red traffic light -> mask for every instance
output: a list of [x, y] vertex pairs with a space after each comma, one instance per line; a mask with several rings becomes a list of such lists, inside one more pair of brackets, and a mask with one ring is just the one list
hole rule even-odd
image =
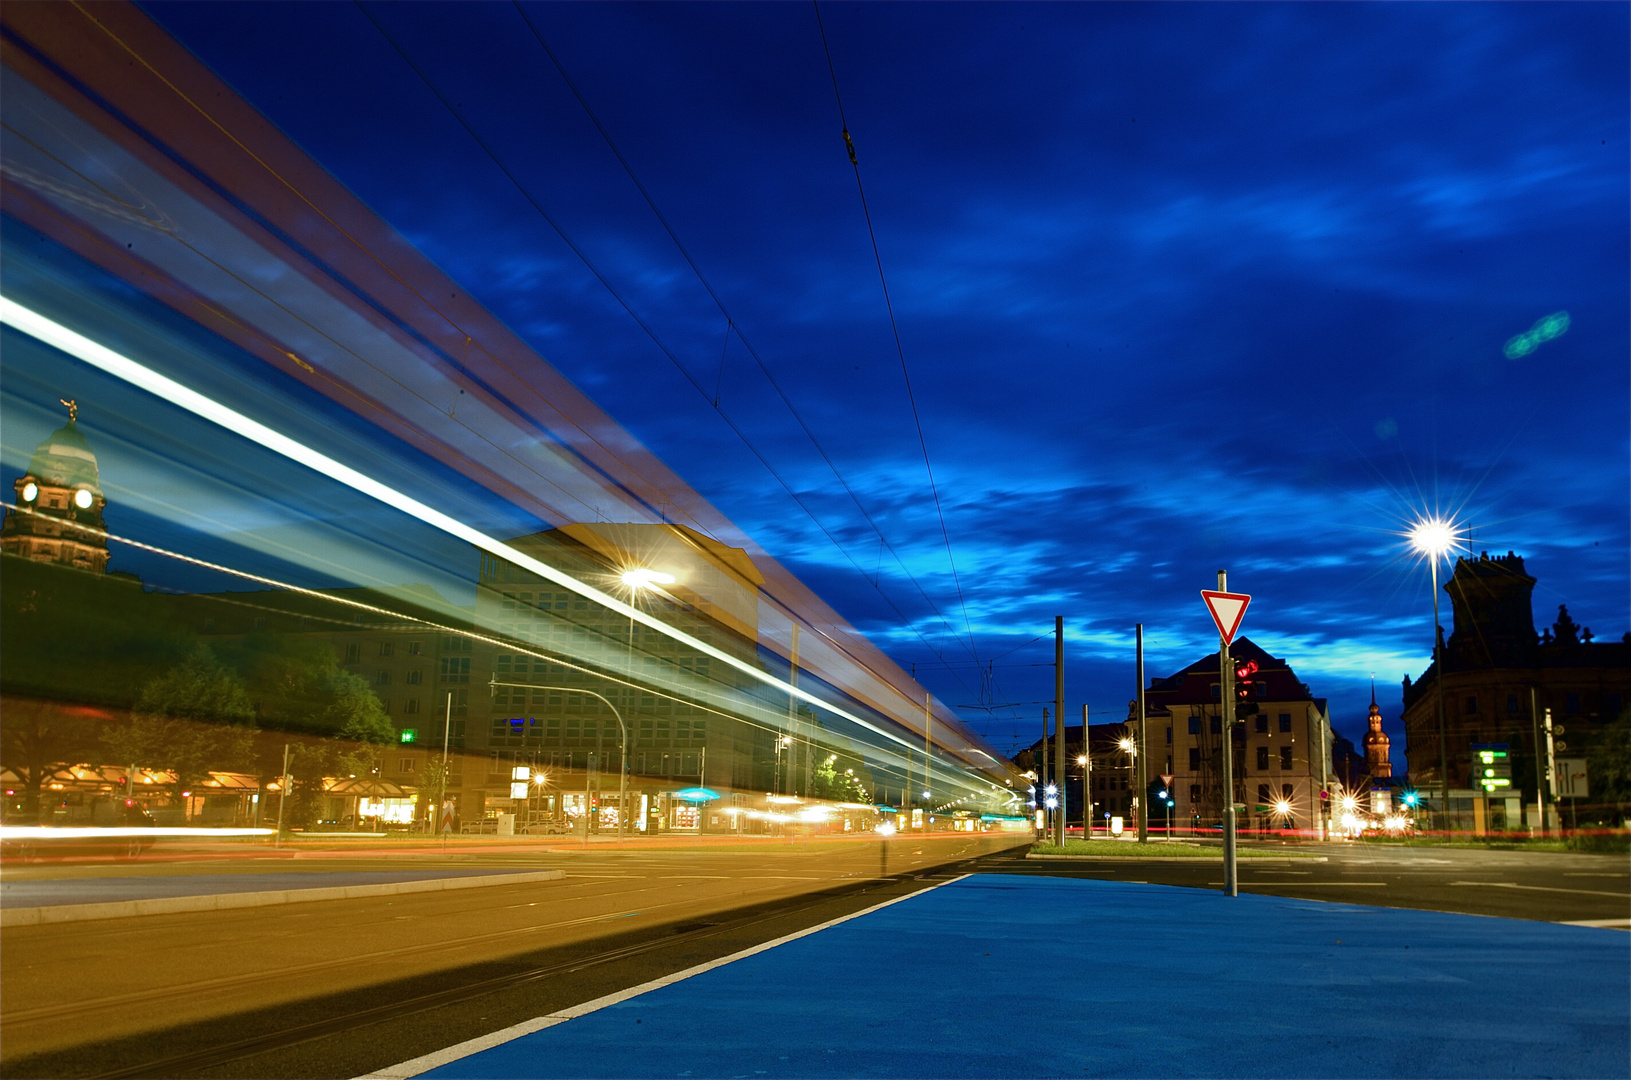
[[1245, 679], [1258, 671], [1258, 665], [1253, 661], [1248, 660], [1236, 667], [1235, 672], [1238, 679]]

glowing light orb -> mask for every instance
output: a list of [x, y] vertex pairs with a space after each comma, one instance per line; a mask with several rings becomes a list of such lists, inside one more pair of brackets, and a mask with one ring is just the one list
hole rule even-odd
[[79, 489], [75, 494], [73, 498], [75, 505], [81, 509], [88, 509], [92, 504], [94, 498], [91, 492], [85, 489]]
[[1439, 518], [1429, 518], [1416, 523], [1411, 529], [1408, 535], [1411, 546], [1420, 553], [1436, 558], [1456, 547], [1459, 542], [1456, 526], [1452, 522]]
[[622, 574], [620, 580], [626, 586], [633, 589], [642, 589], [657, 585], [673, 584], [676, 580], [672, 575], [653, 570], [636, 568], [626, 571]]
[[22, 496], [25, 502], [32, 502], [38, 497], [38, 488], [36, 484], [30, 482], [25, 484], [22, 490]]

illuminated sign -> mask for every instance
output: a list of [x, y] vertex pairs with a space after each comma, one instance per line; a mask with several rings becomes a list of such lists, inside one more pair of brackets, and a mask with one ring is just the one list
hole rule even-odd
[[1474, 785], [1489, 793], [1510, 788], [1512, 784], [1510, 750], [1509, 744], [1472, 744], [1472, 778]]
[[673, 792], [674, 797], [686, 801], [696, 803], [711, 801], [719, 798], [718, 793], [703, 787], [694, 787]]
[[408, 728], [410, 729], [402, 729], [399, 733], [399, 741], [404, 744], [416, 742], [417, 738], [417, 729]]

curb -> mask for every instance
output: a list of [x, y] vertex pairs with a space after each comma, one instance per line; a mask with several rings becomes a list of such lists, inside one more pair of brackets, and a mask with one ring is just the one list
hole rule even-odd
[[[1222, 864], [1223, 856], [1221, 852], [1218, 856], [1206, 855], [1026, 855], [1026, 858], [1054, 858], [1072, 863], [1211, 863], [1215, 861]], [[1235, 855], [1235, 863], [1329, 863], [1330, 859], [1323, 855]]]
[[0, 927], [50, 924], [189, 912], [236, 909], [322, 901], [441, 891], [491, 886], [536, 883], [563, 878], [565, 871], [556, 870], [346, 886], [174, 897], [71, 905], [0, 909]]

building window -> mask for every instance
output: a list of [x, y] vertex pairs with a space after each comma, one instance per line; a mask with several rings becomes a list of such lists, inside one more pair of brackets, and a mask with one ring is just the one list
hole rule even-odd
[[423, 644], [417, 641], [407, 643], [407, 655], [412, 656], [419, 656], [423, 654]]
[[452, 690], [451, 713], [453, 717], [465, 717], [468, 713], [469, 690]]
[[1200, 716], [1196, 715], [1190, 715], [1188, 722], [1188, 729], [1190, 734], [1195, 735], [1200, 734], [1201, 728]]
[[1211, 700], [1216, 701], [1220, 701], [1221, 699], [1220, 683], [1212, 683], [1210, 687]]
[[404, 700], [403, 713], [409, 715], [417, 714], [419, 711], [419, 698], [409, 698]]
[[212, 632], [215, 630], [216, 622], [215, 618], [207, 618], [204, 623], [204, 632]]
[[445, 653], [472, 652], [472, 643], [469, 638], [456, 635], [444, 635], [441, 639], [441, 650]]
[[1190, 785], [1190, 801], [1192, 806], [1198, 805], [1201, 800], [1201, 789], [1200, 785]]
[[1268, 784], [1258, 784], [1258, 804], [1265, 806], [1273, 801], [1270, 792], [1270, 788]]
[[1279, 713], [1278, 718], [1279, 730], [1284, 733], [1288, 733], [1292, 731], [1292, 715], [1289, 713]]
[[422, 685], [422, 670], [416, 668], [406, 673], [405, 680], [408, 685]]
[[265, 629], [266, 621], [264, 616], [257, 616], [254, 620], [254, 629], [259, 630]]
[[382, 657], [389, 657], [394, 655], [394, 643], [388, 641], [379, 643], [379, 650], [378, 655]]
[[345, 646], [344, 653], [344, 660], [348, 663], [354, 663], [358, 661], [360, 657], [360, 645], [357, 643], [350, 643]]
[[1464, 711], [1465, 715], [1475, 715], [1477, 712], [1477, 696], [1470, 695], [1465, 698]]
[[391, 680], [391, 672], [387, 669], [383, 669], [377, 672], [375, 683], [376, 686], [385, 686], [390, 684]]
[[1509, 693], [1506, 697], [1506, 711], [1509, 713], [1519, 713], [1519, 702], [1518, 695]]
[[404, 757], [398, 760], [397, 773], [411, 773], [415, 771], [416, 759], [411, 757]]
[[1289, 802], [1293, 798], [1294, 788], [1292, 784], [1282, 784], [1282, 797]]
[[471, 659], [467, 657], [443, 657], [440, 662], [440, 671], [441, 681], [448, 683], [468, 683], [470, 676]]
[[1166, 729], [1166, 744], [1170, 746], [1173, 741], [1173, 728], [1169, 725]]
[[1221, 716], [1212, 716], [1210, 719], [1210, 730], [1212, 734], [1221, 734], [1222, 729]]
[[1267, 771], [1269, 767], [1269, 747], [1265, 746], [1258, 746], [1256, 749], [1256, 767], [1258, 771]]
[[1255, 717], [1255, 729], [1257, 733], [1268, 733], [1269, 729], [1269, 717], [1265, 714], [1260, 714]]
[[1199, 771], [1200, 767], [1200, 749], [1192, 746], [1189, 750], [1189, 767], [1192, 772]]
[[1280, 752], [1280, 766], [1282, 770], [1291, 770], [1293, 767], [1293, 746], [1286, 745], [1279, 748]]
[[1581, 712], [1580, 694], [1576, 693], [1567, 693], [1565, 696], [1565, 712], [1571, 714]]

